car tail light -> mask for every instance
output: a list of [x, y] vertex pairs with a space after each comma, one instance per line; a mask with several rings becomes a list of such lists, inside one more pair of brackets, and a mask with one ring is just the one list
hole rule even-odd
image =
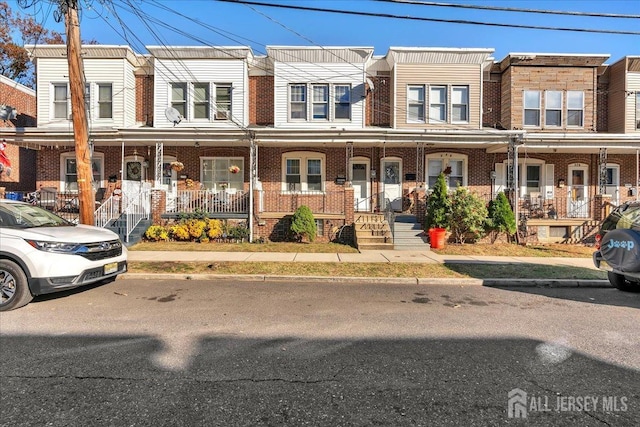
[[601, 245], [602, 235], [598, 233], [598, 234], [595, 235], [595, 245], [596, 249], [600, 249]]

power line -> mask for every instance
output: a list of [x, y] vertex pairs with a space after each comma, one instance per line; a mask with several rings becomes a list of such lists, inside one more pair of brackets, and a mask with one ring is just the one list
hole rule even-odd
[[293, 5], [287, 5], [241, 0], [215, 0], [222, 2], [287, 9], [340, 14], [396, 19], [420, 21], [459, 24], [514, 28], [574, 32], [593, 33], [640, 36], [640, 32], [636, 31], [593, 29], [565, 27], [537, 26], [533, 25], [515, 24], [495, 23], [465, 20], [454, 20], [403, 15], [346, 10], [321, 8]]
[[447, 3], [412, 0], [372, 0], [374, 1], [388, 3], [405, 4], [452, 8], [459, 8], [481, 10], [501, 11], [512, 12], [561, 15], [572, 16], [610, 18], [639, 19], [640, 15], [619, 14], [609, 13], [582, 12], [532, 9], [507, 7], [491, 6], [471, 5]]

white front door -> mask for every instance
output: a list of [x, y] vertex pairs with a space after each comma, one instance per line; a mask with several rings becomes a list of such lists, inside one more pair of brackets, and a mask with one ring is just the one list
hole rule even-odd
[[357, 212], [367, 212], [371, 210], [371, 192], [369, 176], [369, 161], [365, 159], [361, 159], [353, 158], [351, 166], [351, 180], [354, 191], [354, 210]]
[[569, 215], [567, 216], [574, 218], [588, 218], [589, 216], [588, 174], [588, 166], [583, 164], [576, 164], [569, 167], [568, 203]]
[[382, 207], [386, 209], [387, 200], [391, 205], [391, 209], [395, 211], [402, 211], [402, 181], [401, 177], [402, 169], [402, 164], [400, 159], [383, 159], [381, 166], [382, 176], [382, 180], [384, 199]]
[[175, 210], [176, 206], [177, 188], [177, 182], [178, 172], [171, 168], [171, 162], [175, 160], [170, 158], [165, 157], [163, 160], [162, 169], [162, 187], [166, 192], [166, 207], [167, 211], [171, 211]]

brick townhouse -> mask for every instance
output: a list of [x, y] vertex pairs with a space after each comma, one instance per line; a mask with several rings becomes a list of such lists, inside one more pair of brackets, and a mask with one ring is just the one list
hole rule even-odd
[[[637, 198], [640, 139], [640, 57], [628, 56], [607, 66], [608, 55], [513, 53], [496, 62], [490, 49], [417, 48], [391, 47], [385, 55], [375, 55], [373, 47], [313, 47], [269, 46], [265, 55], [254, 55], [249, 47], [147, 46], [148, 54], [135, 54], [128, 46], [83, 46], [94, 186], [104, 210], [116, 195], [121, 210], [135, 205], [157, 223], [197, 209], [215, 218], [247, 221], [252, 238], [285, 239], [289, 218], [299, 205], [308, 205], [314, 213], [321, 238], [328, 238], [335, 227], [364, 220], [383, 221], [376, 214], [391, 211], [414, 215], [419, 222], [424, 214], [424, 197], [442, 171], [451, 189], [461, 184], [488, 201], [506, 189], [516, 210], [542, 241], [582, 240], [610, 206]], [[77, 190], [73, 133], [70, 117], [65, 46], [30, 46], [37, 71], [37, 127], [2, 129], [2, 137], [17, 147], [36, 148], [35, 181], [21, 180], [16, 190], [51, 189], [68, 201]]]

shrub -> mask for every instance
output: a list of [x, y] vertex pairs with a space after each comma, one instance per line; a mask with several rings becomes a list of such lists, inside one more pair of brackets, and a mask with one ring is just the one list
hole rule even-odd
[[145, 232], [145, 237], [150, 240], [155, 241], [169, 241], [169, 233], [167, 229], [163, 226], [159, 225], [151, 225]]
[[210, 219], [207, 224], [206, 231], [208, 238], [213, 239], [219, 238], [222, 234], [223, 232], [222, 223], [220, 220], [214, 219]]
[[171, 237], [175, 240], [182, 241], [188, 241], [191, 237], [188, 228], [184, 223], [174, 225], [169, 228], [169, 233]]
[[483, 200], [471, 193], [465, 187], [458, 187], [451, 196], [450, 219], [450, 226], [454, 240], [458, 243], [464, 243], [468, 237], [475, 239], [481, 237], [484, 233], [484, 225], [487, 215], [487, 209]]
[[310, 208], [306, 205], [302, 205], [296, 209], [293, 215], [290, 230], [299, 242], [306, 237], [309, 242], [313, 242], [317, 233], [317, 228], [313, 214]]
[[495, 234], [492, 239], [494, 243], [500, 233], [506, 233], [510, 239], [516, 232], [516, 225], [515, 216], [508, 200], [504, 192], [499, 192], [495, 200], [490, 201], [488, 208], [488, 217], [486, 223], [486, 228], [495, 232]]
[[424, 225], [426, 230], [433, 228], [449, 228], [449, 221], [448, 217], [450, 212], [451, 203], [448, 194], [447, 185], [444, 174], [440, 173], [434, 186], [431, 194], [429, 194], [426, 200], [426, 212]]

